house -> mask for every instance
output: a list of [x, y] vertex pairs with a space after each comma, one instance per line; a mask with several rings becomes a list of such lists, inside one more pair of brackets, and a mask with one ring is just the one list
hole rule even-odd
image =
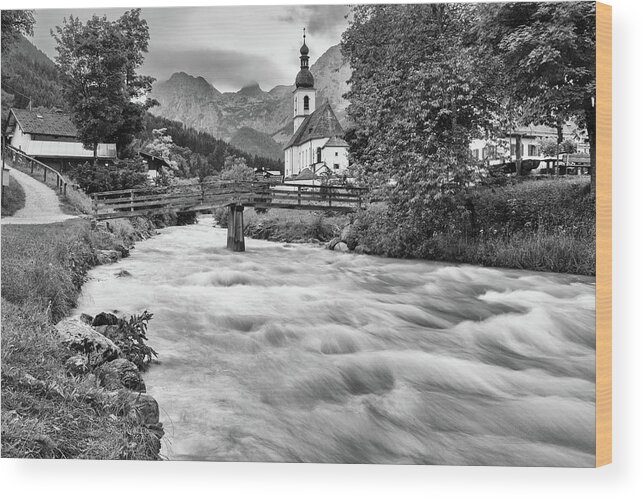
[[146, 152], [140, 151], [139, 155], [147, 166], [147, 174], [148, 178], [151, 182], [155, 182], [162, 173], [164, 168], [169, 169], [170, 167], [169, 163], [163, 158]]
[[323, 175], [327, 177], [340, 177], [346, 175], [348, 167], [348, 143], [343, 139], [344, 131], [328, 101], [324, 101], [320, 106], [316, 108], [316, 91], [314, 87], [314, 78], [308, 67], [309, 53], [304, 34], [304, 42], [300, 50], [300, 70], [296, 77], [293, 95], [293, 124], [294, 134], [284, 148], [285, 170], [285, 181], [302, 181], [302, 173], [308, 183], [313, 183]]
[[[71, 163], [76, 163], [93, 159], [93, 150], [85, 148], [78, 138], [77, 130], [69, 115], [57, 110], [29, 110], [11, 108], [4, 131], [9, 144], [13, 147], [48, 164], [58, 164], [63, 168]], [[100, 143], [97, 150], [99, 160], [116, 160], [116, 144]]]
[[[531, 125], [518, 127], [513, 131], [497, 139], [489, 140], [479, 139], [473, 140], [470, 146], [471, 153], [475, 159], [492, 161], [509, 159], [513, 161], [516, 157], [517, 136], [520, 136], [521, 148], [521, 157], [525, 159], [543, 158], [542, 145], [543, 141], [552, 141], [557, 142], [558, 138], [557, 129], [548, 125]], [[563, 124], [563, 140], [570, 140], [576, 144], [577, 152], [581, 154], [589, 154], [589, 141], [586, 131], [580, 129], [572, 122]]]

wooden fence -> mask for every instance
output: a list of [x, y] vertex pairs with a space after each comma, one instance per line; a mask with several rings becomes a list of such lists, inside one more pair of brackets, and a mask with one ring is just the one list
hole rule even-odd
[[30, 170], [31, 175], [35, 177], [39, 169], [44, 181], [42, 182], [47, 183], [47, 178], [49, 173], [50, 178], [55, 178], [56, 182], [56, 188], [63, 196], [67, 195], [68, 182], [67, 181], [60, 172], [51, 167], [13, 147], [9, 144], [5, 144], [3, 154], [11, 156], [13, 163], [21, 163], [26, 166], [26, 168]]

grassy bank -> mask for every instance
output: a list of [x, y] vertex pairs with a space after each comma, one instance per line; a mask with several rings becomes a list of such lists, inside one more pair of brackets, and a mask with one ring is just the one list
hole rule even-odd
[[[349, 223], [349, 216], [326, 212], [316, 212], [280, 209], [272, 209], [265, 213], [258, 213], [251, 209], [247, 209], [244, 214], [245, 234], [252, 238], [286, 242], [308, 242], [314, 240], [325, 242], [339, 235], [343, 226]], [[221, 220], [225, 225], [225, 220]]]
[[21, 209], [25, 206], [25, 194], [21, 185], [14, 179], [10, 177], [9, 185], [4, 188], [4, 193], [1, 204], [1, 216], [11, 216]]
[[271, 210], [265, 215], [249, 215], [246, 234], [256, 238], [284, 241], [307, 241], [314, 234], [323, 234], [322, 241], [341, 236], [351, 250], [358, 247], [372, 254], [401, 258], [414, 258], [492, 266], [588, 275], [595, 275], [595, 200], [590, 194], [588, 179], [583, 178], [559, 178], [545, 180], [516, 182], [502, 187], [481, 187], [433, 202], [431, 208], [411, 220], [382, 204], [374, 204], [351, 219], [347, 216], [326, 217], [318, 214]]
[[93, 375], [80, 377], [69, 376], [64, 364], [74, 353], [61, 344], [52, 325], [71, 311], [75, 305], [88, 269], [98, 263], [100, 252], [105, 250], [126, 253], [128, 245], [151, 227], [148, 221], [138, 220], [132, 222], [114, 221], [110, 230], [92, 230], [87, 220], [71, 220], [60, 224], [3, 226], [2, 234], [2, 457], [121, 459], [154, 459], [158, 457], [153, 435], [136, 421], [124, 416], [124, 403], [98, 386]]

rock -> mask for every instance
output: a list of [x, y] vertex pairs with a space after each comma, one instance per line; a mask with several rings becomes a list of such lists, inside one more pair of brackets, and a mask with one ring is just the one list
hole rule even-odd
[[151, 396], [145, 393], [140, 393], [128, 392], [125, 400], [127, 407], [127, 413], [134, 418], [141, 424], [146, 425], [154, 425], [159, 423], [159, 407], [157, 401]]
[[117, 261], [121, 258], [121, 254], [115, 250], [97, 250], [97, 259], [100, 265], [106, 264], [113, 263]]
[[364, 245], [357, 245], [354, 250], [355, 253], [360, 254], [371, 254], [371, 249]]
[[83, 313], [81, 313], [80, 317], [80, 321], [91, 326], [94, 318], [90, 315]]
[[123, 245], [121, 244], [117, 244], [114, 249], [116, 251], [119, 253], [121, 258], [128, 257], [130, 253], [129, 249]]
[[334, 251], [345, 252], [349, 252], [349, 249], [347, 244], [343, 242], [338, 242], [334, 247]]
[[146, 388], [145, 384], [138, 369], [135, 364], [128, 360], [120, 358], [101, 365], [95, 372], [102, 386], [108, 390], [116, 390], [123, 388], [139, 392], [145, 392]]
[[112, 325], [118, 325], [119, 319], [117, 316], [111, 313], [101, 312], [94, 319], [91, 326], [97, 327], [95, 326]]
[[77, 318], [67, 318], [56, 324], [55, 328], [61, 338], [63, 343], [73, 350], [90, 356], [90, 365], [95, 366], [115, 359], [120, 356], [120, 350], [112, 341], [95, 330], [90, 326], [82, 322]]
[[129, 271], [122, 269], [119, 272], [115, 273], [115, 276], [120, 278], [123, 277], [129, 277], [132, 275]]
[[69, 375], [78, 376], [85, 374], [89, 372], [89, 368], [88, 361], [87, 357], [83, 355], [74, 355], [68, 359], [65, 363], [65, 367], [66, 371]]
[[94, 326], [94, 329], [107, 338], [116, 343], [121, 337], [120, 330], [120, 325], [102, 325], [100, 326]]
[[352, 225], [350, 224], [345, 225], [342, 230], [340, 235], [340, 239], [345, 242], [348, 241], [351, 236], [352, 230]]
[[341, 242], [341, 239], [337, 237], [331, 239], [328, 244], [327, 247], [328, 249], [333, 250], [337, 244]]

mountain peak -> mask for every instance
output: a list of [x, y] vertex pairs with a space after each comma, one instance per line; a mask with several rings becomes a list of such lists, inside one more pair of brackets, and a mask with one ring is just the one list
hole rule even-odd
[[258, 82], [253, 81], [245, 84], [237, 93], [237, 94], [249, 96], [260, 96], [264, 94], [264, 91], [260, 87]]
[[205, 95], [220, 95], [220, 92], [210, 83], [204, 78], [200, 76], [196, 77], [182, 71], [172, 73], [171, 77], [163, 84], [180, 89], [188, 89], [192, 92]]

